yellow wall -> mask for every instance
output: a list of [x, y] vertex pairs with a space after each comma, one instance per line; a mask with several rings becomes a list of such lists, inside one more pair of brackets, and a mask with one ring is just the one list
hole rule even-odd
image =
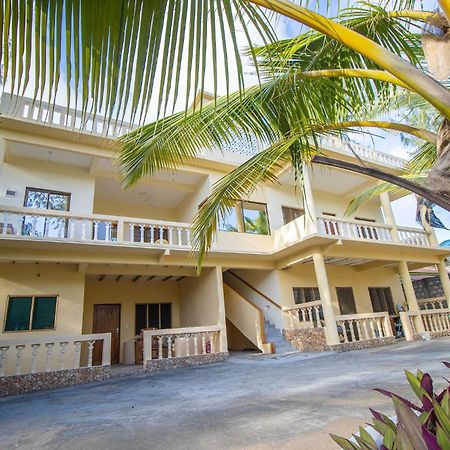
[[135, 305], [138, 303], [172, 303], [172, 326], [176, 327], [180, 326], [179, 312], [179, 302], [178, 283], [173, 281], [140, 281], [134, 282], [130, 280], [118, 281], [106, 279], [102, 281], [98, 281], [98, 279], [87, 278], [86, 283], [83, 322], [83, 333], [92, 333], [94, 304], [121, 304], [121, 326], [120, 332], [121, 362], [123, 359], [123, 348], [125, 342], [135, 337]]
[[40, 188], [49, 190], [53, 190], [71, 193], [70, 211], [74, 213], [92, 213], [93, 209], [93, 201], [95, 185], [93, 176], [89, 175], [87, 169], [71, 166], [26, 159], [14, 159], [10, 162], [5, 162], [0, 181], [0, 193], [4, 193], [6, 189], [17, 191], [16, 197], [4, 197], [0, 198], [0, 203], [12, 206], [21, 207], [24, 205], [25, 192], [27, 187]]

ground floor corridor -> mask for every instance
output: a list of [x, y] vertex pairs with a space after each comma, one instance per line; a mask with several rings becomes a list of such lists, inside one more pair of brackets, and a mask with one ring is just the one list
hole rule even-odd
[[331, 432], [348, 435], [370, 419], [369, 407], [392, 414], [390, 400], [373, 391], [374, 387], [382, 387], [412, 397], [404, 376], [403, 369], [430, 371], [439, 388], [448, 371], [440, 362], [450, 359], [450, 337], [434, 341], [401, 343], [386, 347], [340, 354], [330, 353], [307, 356], [298, 353], [284, 356], [239, 354], [222, 363], [209, 366], [176, 370], [152, 376], [139, 375], [93, 384], [0, 399], [0, 421], [1, 449], [94, 449], [143, 449], [196, 449], [312, 449], [317, 450], [337, 448], [327, 435]]

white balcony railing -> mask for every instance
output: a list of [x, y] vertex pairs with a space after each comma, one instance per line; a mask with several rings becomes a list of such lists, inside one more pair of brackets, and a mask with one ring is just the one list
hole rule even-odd
[[444, 308], [440, 309], [432, 309], [417, 311], [408, 311], [399, 313], [406, 340], [414, 340], [414, 337], [422, 331], [433, 333], [450, 333], [450, 308]]
[[335, 317], [338, 329], [338, 333], [343, 343], [365, 341], [389, 337], [393, 336], [392, 328], [388, 312], [382, 312], [380, 313], [369, 313], [349, 315], [343, 315]]
[[0, 114], [4, 116], [35, 123], [44, 124], [52, 127], [68, 129], [100, 136], [111, 138], [115, 138], [125, 134], [137, 128], [131, 124], [123, 121], [112, 121], [108, 122], [105, 118], [99, 115], [94, 115], [70, 108], [66, 108], [65, 106], [55, 105], [42, 101], [34, 101], [30, 98], [3, 93], [1, 98], [0, 109]]
[[183, 357], [208, 355], [222, 352], [220, 335], [222, 331], [222, 327], [218, 326], [206, 326], [202, 327], [176, 328], [170, 329], [148, 330], [143, 330], [143, 362], [144, 366], [151, 360], [169, 359]]
[[448, 308], [448, 306], [447, 301], [445, 297], [434, 297], [436, 298], [419, 299], [417, 300], [420, 308], [422, 310], [428, 310], [441, 309]]
[[302, 328], [306, 325], [307, 327], [316, 328], [323, 328], [322, 319], [323, 321], [322, 305], [321, 301], [315, 301], [288, 307], [283, 307], [282, 310], [288, 315], [289, 319], [289, 324], [291, 329]]
[[403, 227], [398, 227], [398, 231], [400, 242], [406, 244], [422, 246], [429, 246], [430, 244], [427, 234], [423, 231], [418, 229]]
[[323, 216], [319, 216], [317, 221], [318, 223], [319, 232], [323, 234], [338, 236], [355, 239], [374, 240], [378, 241], [391, 242], [392, 238], [390, 232], [392, 228], [390, 225], [369, 222], [359, 221], [358, 222], [350, 220], [332, 218]]
[[[90, 334], [74, 336], [56, 336], [36, 337], [24, 339], [0, 339], [0, 377], [21, 374], [57, 371], [68, 369], [77, 369], [81, 367], [92, 367], [97, 362], [93, 360], [94, 351], [100, 355], [98, 364], [104, 365], [110, 365], [111, 345], [111, 333], [104, 333], [100, 334]], [[82, 358], [82, 350], [83, 346], [88, 347], [84, 364]]]
[[122, 217], [98, 215], [78, 215], [63, 211], [8, 207], [4, 208], [0, 206], [0, 237], [15, 237], [23, 239], [44, 240], [57, 240], [79, 242], [142, 244], [148, 244], [153, 246], [172, 247], [181, 247], [186, 248], [190, 246], [191, 233], [189, 224], [173, 222], [152, 221]]

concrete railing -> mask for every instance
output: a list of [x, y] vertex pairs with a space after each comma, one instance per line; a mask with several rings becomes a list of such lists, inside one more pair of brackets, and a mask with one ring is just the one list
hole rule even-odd
[[[111, 344], [111, 333], [104, 333], [100, 334], [89, 334], [73, 336], [43, 336], [24, 339], [0, 339], [0, 377], [21, 374], [60, 371], [67, 369], [77, 369], [83, 366], [89, 368], [93, 366], [93, 355], [97, 345], [101, 345], [101, 366], [110, 366]], [[83, 346], [87, 347], [85, 362], [82, 362], [82, 351]]]
[[436, 298], [418, 299], [417, 301], [421, 310], [428, 310], [441, 309], [448, 308], [448, 306], [447, 301], [445, 297], [434, 297]]
[[56, 240], [77, 242], [116, 243], [139, 244], [168, 247], [190, 247], [190, 225], [185, 223], [146, 220], [125, 217], [88, 214], [75, 214], [64, 211], [47, 210], [32, 208], [23, 208], [4, 206], [0, 206], [0, 239], [11, 237], [38, 240]]
[[323, 328], [322, 319], [323, 321], [322, 305], [321, 301], [315, 301], [288, 307], [282, 307], [283, 312], [287, 314], [289, 319], [289, 323], [290, 329], [304, 328], [305, 326], [313, 328]]
[[202, 327], [176, 328], [169, 329], [149, 330], [143, 330], [143, 362], [144, 366], [151, 360], [171, 359], [180, 357], [201, 356], [218, 353], [225, 351], [221, 347], [221, 341], [220, 336], [223, 331], [222, 326], [206, 326]]
[[246, 298], [242, 296], [227, 284], [223, 284], [226, 315], [227, 319], [251, 342], [264, 353], [273, 353], [273, 346], [266, 341], [264, 315], [263, 310], [250, 301]]
[[398, 232], [399, 238], [401, 243], [406, 244], [422, 246], [430, 246], [430, 242], [428, 237], [425, 231], [413, 228], [405, 227], [398, 227]]
[[415, 335], [416, 335], [423, 331], [431, 333], [435, 333], [450, 332], [450, 308], [438, 309], [400, 312], [400, 317], [406, 340], [414, 340]]
[[349, 315], [344, 315], [336, 316], [335, 318], [338, 329], [338, 333], [341, 337], [344, 343], [373, 340], [383, 338], [392, 337], [393, 333], [390, 318], [388, 312], [383, 312], [379, 313], [369, 313]]
[[113, 139], [132, 131], [136, 126], [124, 121], [109, 121], [103, 116], [91, 114], [63, 106], [55, 105], [42, 101], [34, 101], [30, 98], [3, 93], [1, 97], [0, 110], [0, 114], [4, 116], [29, 122], [41, 124], [57, 128], [68, 129]]

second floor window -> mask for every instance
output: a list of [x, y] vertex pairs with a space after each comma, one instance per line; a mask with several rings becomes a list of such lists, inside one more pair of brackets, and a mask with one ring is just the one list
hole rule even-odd
[[[58, 211], [69, 211], [70, 205], [70, 193], [61, 192], [41, 189], [31, 188], [27, 187], [24, 202], [24, 206], [28, 208], [33, 208]], [[38, 216], [25, 216], [23, 224], [23, 234], [28, 235], [39, 236], [60, 237], [65, 235], [67, 222], [64, 218]]]
[[270, 233], [266, 204], [239, 200], [228, 215], [220, 220], [220, 230], [225, 231], [243, 232], [246, 233], [264, 235], [269, 235]]
[[302, 217], [305, 213], [304, 209], [282, 206], [282, 210], [284, 223], [285, 225], [295, 220], [300, 217]]

